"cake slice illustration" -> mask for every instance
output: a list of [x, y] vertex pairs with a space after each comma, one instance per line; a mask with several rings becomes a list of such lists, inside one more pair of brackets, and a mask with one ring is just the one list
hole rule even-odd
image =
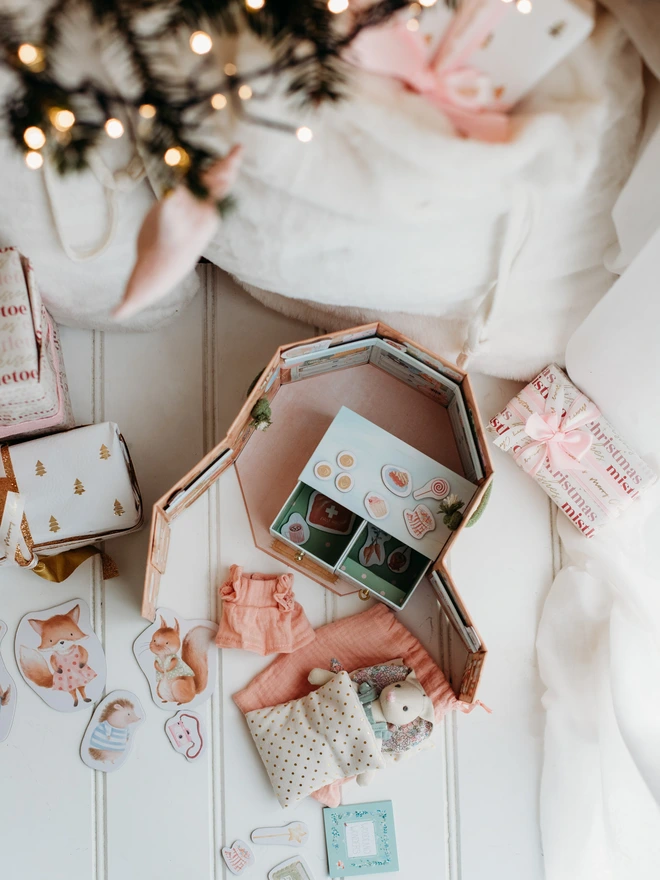
[[404, 510], [404, 519], [408, 530], [411, 535], [418, 540], [422, 538], [429, 532], [433, 531], [436, 527], [436, 521], [430, 509], [424, 504], [420, 503], [412, 510], [408, 509]]
[[364, 502], [365, 508], [373, 519], [380, 520], [386, 518], [389, 514], [389, 506], [386, 500], [379, 494], [375, 492], [369, 492], [365, 497]]

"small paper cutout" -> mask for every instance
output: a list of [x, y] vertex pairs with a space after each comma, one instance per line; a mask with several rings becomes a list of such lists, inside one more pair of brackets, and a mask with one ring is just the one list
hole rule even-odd
[[138, 698], [134, 693], [124, 690], [115, 690], [106, 696], [96, 708], [88, 725], [83, 738], [80, 752], [82, 761], [92, 769], [107, 772], [113, 772], [121, 768], [128, 758], [133, 747], [136, 729], [145, 721], [145, 712]]
[[[17, 699], [17, 691], [15, 683], [8, 671], [4, 662], [0, 655], [0, 742], [6, 740], [11, 730], [15, 714]], [[6, 623], [0, 620], [0, 646], [8, 628]]]
[[77, 478], [74, 482], [74, 494], [81, 496], [86, 490], [84, 486], [80, 479]]
[[311, 870], [305, 860], [300, 856], [296, 856], [278, 865], [268, 873], [268, 880], [314, 880]]
[[117, 516], [122, 516], [125, 512], [125, 511], [120, 502], [116, 498], [113, 506], [114, 514]]
[[388, 568], [395, 573], [403, 573], [408, 569], [411, 559], [411, 549], [402, 545], [393, 550], [389, 555], [387, 561]]
[[337, 462], [340, 467], [344, 470], [350, 470], [355, 466], [356, 462], [356, 458], [354, 454], [350, 451], [344, 450], [337, 455]]
[[417, 500], [425, 498], [433, 498], [437, 500], [441, 500], [449, 494], [450, 486], [446, 480], [439, 477], [432, 479], [419, 489], [413, 493], [413, 497]]
[[51, 514], [49, 521], [49, 530], [55, 533], [60, 530], [60, 526], [56, 518]]
[[403, 468], [393, 465], [385, 465], [381, 471], [381, 477], [386, 488], [395, 495], [402, 497], [407, 497], [410, 493], [412, 489], [412, 478], [410, 472]]
[[256, 829], [252, 832], [251, 839], [254, 844], [265, 846], [273, 845], [282, 846], [286, 846], [296, 848], [304, 846], [309, 838], [309, 827], [303, 822], [297, 820], [286, 825], [277, 827], [265, 827]]
[[206, 749], [206, 735], [201, 717], [197, 713], [186, 710], [178, 712], [165, 723], [165, 731], [169, 741], [176, 752], [184, 756], [188, 762], [193, 762], [200, 758]]
[[221, 851], [224, 860], [229, 870], [235, 875], [240, 875], [250, 866], [256, 861], [253, 853], [249, 847], [244, 841], [238, 839], [234, 841], [231, 847], [223, 847]]
[[355, 519], [355, 515], [339, 504], [321, 493], [314, 491], [310, 497], [308, 506], [307, 521], [310, 525], [322, 531], [337, 534], [347, 534], [351, 531]]
[[47, 472], [45, 467], [41, 461], [37, 460], [35, 467], [35, 476], [44, 476]]
[[365, 507], [372, 519], [381, 520], [385, 518], [389, 515], [389, 505], [383, 496], [374, 492], [370, 492], [365, 496], [364, 503]]
[[170, 609], [158, 608], [156, 614], [156, 620], [139, 635], [133, 646], [133, 652], [150, 685], [152, 699], [157, 706], [166, 711], [178, 706], [195, 707], [206, 701], [214, 691], [217, 677], [217, 648], [214, 641], [218, 629], [217, 624], [209, 620], [188, 620]]
[[20, 672], [27, 683], [51, 708], [65, 712], [80, 711], [99, 698], [104, 690], [106, 675], [106, 661], [102, 646], [92, 628], [89, 607], [83, 599], [75, 599], [49, 609], [28, 613], [20, 620], [15, 639], [15, 655]]
[[352, 489], [354, 484], [354, 479], [349, 473], [343, 472], [336, 477], [335, 484], [337, 489], [342, 492], [347, 492]]
[[316, 463], [314, 467], [314, 472], [315, 476], [319, 479], [324, 480], [330, 479], [333, 473], [333, 467], [329, 462], [325, 461], [321, 461]]
[[419, 539], [423, 538], [428, 532], [433, 531], [436, 527], [436, 522], [432, 513], [425, 504], [419, 504], [412, 510], [408, 509], [404, 510], [404, 519], [409, 532], [414, 538]]
[[307, 523], [300, 513], [294, 512], [280, 530], [282, 535], [292, 542], [298, 545], [302, 545], [308, 541], [310, 537], [310, 531]]
[[99, 455], [100, 459], [105, 460], [109, 459], [111, 457], [111, 453], [105, 444], [102, 444], [99, 451]]
[[371, 524], [368, 524], [366, 540], [360, 551], [358, 556], [360, 564], [366, 567], [382, 564], [385, 560], [385, 550], [384, 545], [389, 536], [384, 532]]

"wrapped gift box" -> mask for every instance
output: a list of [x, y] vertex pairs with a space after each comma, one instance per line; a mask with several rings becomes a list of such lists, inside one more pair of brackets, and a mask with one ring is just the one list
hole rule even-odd
[[73, 427], [74, 423], [65, 375], [63, 361], [55, 326], [42, 303], [32, 268], [15, 248], [0, 250], [0, 439], [16, 438], [62, 430]]
[[[125, 534], [141, 527], [143, 520], [141, 496], [127, 446], [116, 424], [105, 422], [1, 448], [5, 490], [16, 495], [10, 495], [11, 500], [20, 498], [21, 506], [29, 536], [28, 545], [35, 553], [56, 552]], [[3, 531], [9, 528], [10, 517], [3, 514]]]
[[496, 445], [513, 456], [517, 463], [537, 481], [560, 509], [586, 537], [592, 537], [598, 529], [617, 516], [658, 478], [648, 466], [625, 442], [592, 402], [576, 388], [563, 371], [553, 364], [547, 367], [491, 420], [487, 428]]

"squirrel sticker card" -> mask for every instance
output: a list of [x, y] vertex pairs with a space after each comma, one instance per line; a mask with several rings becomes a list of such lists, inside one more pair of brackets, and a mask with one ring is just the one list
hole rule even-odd
[[28, 613], [20, 620], [15, 639], [15, 656], [20, 671], [27, 684], [52, 708], [64, 712], [80, 711], [100, 698], [105, 686], [106, 676], [106, 661], [103, 648], [92, 627], [89, 607], [83, 599], [74, 599], [49, 609]]
[[188, 620], [170, 609], [160, 607], [156, 612], [156, 621], [140, 634], [133, 645], [134, 654], [149, 683], [152, 697], [156, 705], [167, 711], [181, 707], [194, 708], [209, 699], [215, 688], [217, 673], [217, 650], [215, 639], [218, 627], [216, 623], [208, 620]]
[[[15, 713], [17, 698], [16, 686], [13, 680], [9, 674], [0, 654], [0, 742], [4, 741], [9, 735], [13, 722]], [[5, 622], [0, 620], [0, 646], [8, 628]]]
[[145, 713], [139, 700], [134, 693], [124, 690], [115, 690], [106, 696], [99, 704], [94, 712], [83, 737], [80, 753], [84, 763], [92, 769], [107, 772], [118, 770], [126, 761], [132, 749], [136, 732], [145, 719]]

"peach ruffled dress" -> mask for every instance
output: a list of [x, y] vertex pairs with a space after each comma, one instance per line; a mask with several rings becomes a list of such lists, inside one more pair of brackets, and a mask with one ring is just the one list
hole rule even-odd
[[221, 587], [219, 593], [223, 603], [222, 618], [215, 641], [219, 647], [244, 649], [263, 655], [275, 653], [291, 653], [308, 644], [315, 638], [315, 633], [306, 617], [300, 604], [296, 602], [292, 588], [293, 575], [244, 574], [240, 566], [232, 565], [228, 579]]

